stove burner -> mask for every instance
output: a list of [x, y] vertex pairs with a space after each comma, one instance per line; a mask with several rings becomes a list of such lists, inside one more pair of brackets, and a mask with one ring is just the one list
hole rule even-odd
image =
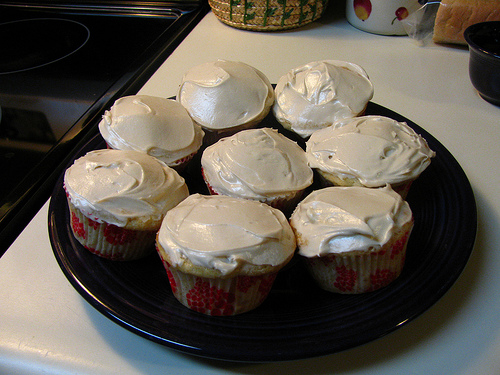
[[88, 41], [90, 34], [89, 29], [81, 23], [66, 19], [50, 18], [41, 18], [39, 19], [29, 19], [10, 22], [0, 24], [0, 74], [6, 74], [24, 71], [47, 65], [60, 60], [72, 54], [77, 51]]
[[73, 153], [80, 148], [98, 132], [97, 126], [105, 109], [110, 107], [117, 98], [137, 93], [146, 82], [209, 9], [205, 0], [147, 0], [131, 1], [115, 0], [99, 1], [93, 0], [79, 1], [73, 0], [40, 2], [20, 0], [0, 1], [0, 168], [4, 176], [0, 188], [0, 257], [4, 253], [20, 232], [48, 199], [56, 182], [71, 159]]

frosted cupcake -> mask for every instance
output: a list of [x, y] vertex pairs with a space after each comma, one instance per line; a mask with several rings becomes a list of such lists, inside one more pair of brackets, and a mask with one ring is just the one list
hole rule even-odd
[[354, 294], [373, 291], [390, 284], [400, 275], [404, 265], [407, 244], [413, 225], [413, 217], [408, 203], [402, 200], [401, 196], [388, 186], [377, 189], [358, 187], [330, 187], [314, 191], [300, 202], [290, 219], [290, 223], [296, 235], [300, 256], [304, 261], [311, 275], [323, 290], [344, 294]]
[[141, 152], [105, 149], [90, 152], [78, 159], [66, 171], [64, 177], [64, 187], [67, 195], [70, 212], [71, 228], [76, 239], [91, 252], [105, 258], [113, 260], [131, 260], [143, 257], [154, 251], [155, 236], [166, 212], [188, 196], [188, 189], [183, 178], [174, 170], [155, 158]]
[[203, 142], [204, 133], [200, 126], [193, 121], [183, 106], [174, 100], [144, 95], [134, 95], [119, 98], [110, 109], [106, 111], [99, 125], [99, 131], [109, 147], [118, 150], [132, 150], [142, 152], [157, 158], [169, 166], [180, 171], [192, 157], [197, 153]]
[[274, 91], [268, 79], [263, 73], [251, 66], [241, 62], [218, 60], [214, 62], [206, 63], [193, 67], [184, 74], [178, 92], [177, 99], [187, 110], [191, 116], [207, 133], [207, 143], [211, 143], [223, 136], [233, 134], [237, 131], [255, 126], [268, 114], [274, 101]]
[[291, 212], [302, 196], [304, 190], [313, 183], [313, 171], [308, 165], [304, 150], [293, 141], [271, 128], [260, 128], [241, 131], [230, 137], [224, 138], [205, 149], [201, 157], [202, 174], [211, 194], [218, 194], [255, 200], [268, 204], [276, 208]]
[[296, 246], [294, 234], [287, 220], [281, 211], [259, 202], [224, 196], [207, 196], [195, 194], [190, 196], [176, 207], [168, 212], [157, 235], [157, 250], [165, 266], [174, 296], [185, 306], [195, 311], [209, 315], [236, 315], [256, 308], [265, 300], [269, 293], [277, 273], [293, 257]]
[[309, 63], [291, 70], [279, 79], [275, 89], [275, 103], [273, 107], [273, 112], [276, 118], [285, 128], [294, 132], [304, 138], [308, 137], [316, 130], [330, 126], [336, 121], [346, 118], [350, 118], [364, 114], [366, 107], [374, 92], [372, 83], [364, 69], [355, 64], [347, 62], [334, 60], [323, 60]]
[[380, 187], [389, 184], [405, 198], [412, 183], [428, 166], [435, 154], [429, 147], [426, 141], [404, 122], [399, 122], [390, 118], [381, 116], [363, 116], [357, 118], [338, 121], [332, 126], [315, 132], [306, 143], [306, 152], [309, 165], [319, 173], [325, 185]]

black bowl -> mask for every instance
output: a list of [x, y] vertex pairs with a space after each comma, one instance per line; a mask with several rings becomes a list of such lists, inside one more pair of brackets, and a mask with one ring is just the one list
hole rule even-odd
[[484, 99], [496, 105], [500, 106], [500, 21], [492, 21], [474, 24], [470, 26], [465, 30], [464, 35], [465, 39], [469, 46], [470, 53], [469, 68], [469, 73], [472, 84]]

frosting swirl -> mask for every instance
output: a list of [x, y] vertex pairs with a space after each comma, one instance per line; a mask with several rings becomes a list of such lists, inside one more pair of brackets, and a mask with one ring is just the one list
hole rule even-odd
[[158, 233], [157, 241], [167, 254], [172, 265], [181, 265], [188, 261], [198, 266], [219, 270], [224, 275], [230, 275], [236, 272], [247, 270], [260, 265], [280, 266], [292, 257], [296, 246], [295, 237], [289, 224], [282, 212], [260, 202], [224, 196], [206, 196], [198, 194], [193, 194], [167, 213]]
[[204, 133], [200, 126], [193, 121], [183, 106], [173, 100], [158, 97], [143, 95], [134, 95], [119, 98], [109, 110], [105, 111], [99, 126], [100, 133], [111, 148], [122, 150], [132, 150], [144, 152], [161, 160], [168, 165], [172, 165], [177, 161], [197, 151], [202, 145]]
[[383, 116], [363, 116], [357, 118], [340, 120], [331, 127], [319, 130], [313, 134], [306, 143], [306, 152], [309, 165], [314, 168], [346, 178], [357, 178], [364, 186], [377, 187], [415, 179], [427, 168], [435, 154], [429, 147], [426, 141], [404, 122], [400, 122]]
[[299, 204], [290, 219], [290, 223], [297, 235], [299, 254], [306, 257], [312, 257], [335, 253], [340, 253], [352, 251], [376, 251], [389, 241], [393, 234], [406, 224], [412, 221], [412, 213], [408, 204], [388, 186], [376, 189], [361, 187], [330, 187], [314, 191]]
[[166, 211], [173, 207], [188, 196], [188, 189], [183, 178], [174, 170], [155, 158], [140, 152], [105, 149], [90, 152], [78, 159], [66, 171], [64, 177], [64, 187], [72, 204], [79, 209], [88, 217], [99, 222], [104, 221], [122, 227], [135, 220], [141, 220], [146, 224], [158, 227]]
[[305, 138], [311, 135], [314, 131], [331, 125], [339, 119], [350, 118], [362, 114], [368, 102], [373, 96], [373, 86], [366, 73], [360, 66], [348, 62], [333, 60], [323, 60], [309, 63], [291, 70], [279, 79], [275, 89], [276, 100], [273, 109], [274, 115], [281, 124]]
[[260, 71], [244, 63], [222, 60], [218, 60], [214, 62], [205, 63], [192, 68], [184, 74], [178, 93], [177, 99], [187, 110], [193, 119], [204, 128], [215, 130], [225, 129], [259, 122], [267, 115], [274, 101], [274, 91], [267, 77]]
[[241, 131], [230, 137], [223, 138], [216, 143], [206, 148], [202, 155], [201, 162], [204, 173], [210, 184], [219, 194], [255, 199], [259, 199], [304, 189], [313, 183], [313, 170], [308, 166], [305, 151], [293, 141], [271, 128], [261, 128]]

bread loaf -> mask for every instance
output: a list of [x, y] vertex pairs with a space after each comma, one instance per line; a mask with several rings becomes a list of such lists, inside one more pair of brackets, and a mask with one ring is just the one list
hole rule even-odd
[[488, 21], [500, 21], [500, 0], [441, 0], [436, 16], [433, 37], [433, 42], [441, 43], [466, 44], [463, 34], [466, 28], [471, 25], [476, 23]]

